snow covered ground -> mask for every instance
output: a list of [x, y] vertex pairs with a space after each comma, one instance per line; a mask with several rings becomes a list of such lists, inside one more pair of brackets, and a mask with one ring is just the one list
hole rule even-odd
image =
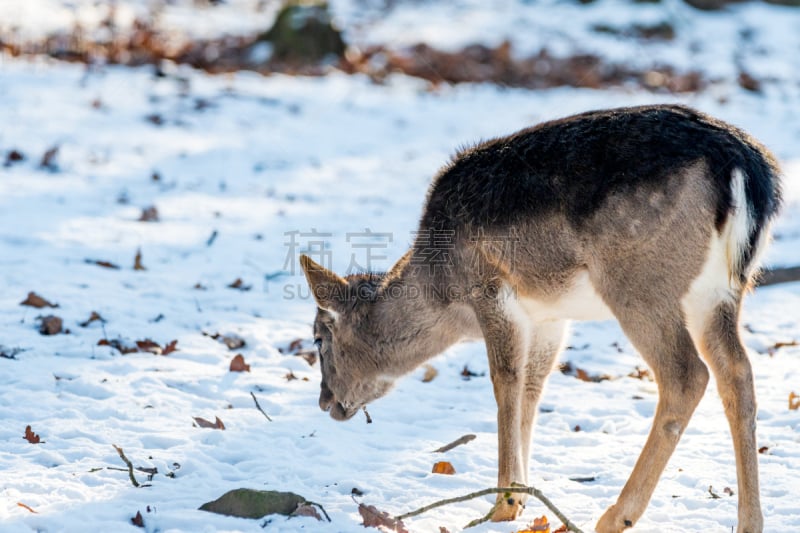
[[[261, 531], [264, 521], [229, 518], [195, 510], [203, 503], [237, 487], [293, 491], [325, 506], [333, 522], [273, 517], [268, 531], [363, 532], [356, 501], [398, 514], [437, 500], [492, 486], [496, 479], [495, 409], [488, 377], [461, 378], [463, 366], [480, 373], [488, 370], [482, 345], [461, 345], [431, 361], [440, 373], [431, 383], [422, 383], [422, 369], [400, 382], [394, 392], [370, 406], [372, 425], [360, 417], [338, 424], [317, 408], [319, 367], [279, 351], [300, 337], [308, 348], [314, 310], [296, 263], [296, 253], [325, 240], [336, 271], [366, 262], [365, 241], [374, 243], [372, 269], [385, 269], [408, 248], [430, 178], [457, 147], [550, 118], [592, 108], [679, 100], [746, 128], [774, 150], [786, 167], [786, 203], [766, 262], [771, 265], [800, 265], [800, 90], [796, 83], [769, 83], [760, 96], [724, 83], [705, 93], [676, 97], [637, 92], [564, 89], [534, 92], [465, 85], [431, 90], [421, 81], [398, 76], [379, 86], [361, 77], [298, 78], [241, 74], [213, 77], [178, 67], [160, 79], [148, 68], [86, 70], [83, 66], [0, 58], [0, 157], [16, 149], [25, 159], [0, 168], [0, 343], [7, 358], [0, 358], [0, 531], [138, 531], [129, 521], [140, 510], [148, 531]], [[656, 401], [655, 384], [626, 376], [643, 364], [614, 322], [577, 324], [563, 360], [594, 374], [610, 374], [614, 379], [591, 384], [557, 372], [552, 375], [533, 440], [532, 481], [578, 525], [588, 531], [622, 488], [647, 434]], [[758, 289], [745, 301], [744, 336], [752, 355], [759, 401], [758, 434], [766, 531], [800, 531], [800, 412], [787, 409], [789, 392], [800, 392], [800, 347], [773, 347], [800, 338], [800, 282]], [[731, 442], [720, 402], [712, 383], [669, 465], [636, 532], [729, 531], [736, 521], [735, 471]], [[458, 530], [491, 507], [489, 497], [441, 508], [405, 522], [412, 531]], [[162, 345], [176, 339], [178, 351], [162, 356], [139, 352], [123, 355], [99, 339], [129, 343], [148, 338]], [[121, 460], [111, 444], [122, 447], [135, 466], [158, 468], [147, 488], [132, 487]], [[473, 532], [507, 532], [548, 511], [533, 500], [517, 524], [483, 524]], [[70, 334], [40, 335], [38, 315], [60, 316]], [[478, 439], [441, 456], [430, 451], [468, 432]], [[18, 305], [32, 290], [60, 307], [40, 310]], [[233, 351], [204, 333], [238, 334], [247, 344]], [[430, 474], [433, 462], [444, 459], [455, 465], [455, 476]], [[192, 418], [222, 419], [225, 431], [194, 427]], [[241, 352], [252, 371], [230, 373], [229, 362]], [[138, 221], [144, 208], [156, 206], [159, 221]], [[28, 424], [43, 442], [34, 446], [21, 437]], [[39, 168], [44, 152], [59, 147], [50, 168]], [[255, 406], [251, 391], [274, 421], [268, 422]], [[81, 326], [94, 310], [106, 320]], [[246, 291], [226, 287], [237, 279], [252, 288]], [[137, 249], [146, 271], [133, 270]], [[109, 261], [120, 269], [103, 268], [94, 262]], [[787, 51], [774, 62], [796, 60]]]

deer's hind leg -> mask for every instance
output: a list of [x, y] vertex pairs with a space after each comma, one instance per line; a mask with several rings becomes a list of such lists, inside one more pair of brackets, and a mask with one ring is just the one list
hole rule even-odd
[[699, 357], [689, 332], [685, 326], [678, 296], [674, 287], [669, 287], [655, 275], [640, 275], [638, 282], [630, 279], [607, 279], [602, 295], [618, 319], [623, 330], [653, 371], [659, 393], [658, 403], [650, 433], [631, 474], [616, 502], [602, 516], [596, 527], [597, 533], [617, 533], [635, 524], [645, 510], [662, 472], [674, 450], [694, 410], [705, 392], [709, 376], [708, 371]]
[[688, 322], [698, 349], [712, 370], [731, 430], [736, 461], [738, 488], [738, 533], [760, 533], [763, 529], [763, 517], [760, 505], [757, 446], [756, 441], [756, 402], [752, 368], [739, 334], [738, 322], [742, 291], [723, 286], [714, 288], [707, 286], [698, 290], [694, 286], [686, 300]]

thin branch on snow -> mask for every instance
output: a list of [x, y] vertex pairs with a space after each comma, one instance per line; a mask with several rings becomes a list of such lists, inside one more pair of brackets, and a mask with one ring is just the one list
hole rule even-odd
[[272, 422], [272, 420], [268, 414], [262, 409], [257, 399], [252, 391], [251, 390], [250, 394], [253, 399], [255, 403], [256, 408], [265, 416], [268, 421]]
[[136, 479], [134, 475], [134, 468], [130, 460], [126, 456], [122, 448], [112, 443], [112, 445], [115, 449], [124, 463], [126, 464], [129, 477], [134, 487], [140, 487], [141, 485]]
[[471, 434], [466, 434], [450, 443], [439, 448], [432, 453], [444, 453], [456, 447], [467, 443], [475, 439], [477, 435]]
[[[520, 485], [516, 485], [511, 487], [488, 488], [462, 496], [440, 500], [416, 510], [394, 517], [398, 520], [400, 520], [421, 514], [427, 511], [441, 506], [464, 501], [491, 494], [506, 493], [510, 494], [515, 493], [525, 493], [533, 496], [540, 500], [543, 504], [561, 520], [568, 530], [577, 533], [583, 533], [582, 530], [569, 520], [540, 490], [533, 487], [528, 487]], [[471, 522], [468, 527], [479, 524], [489, 519], [494, 510], [494, 506], [486, 517]]]

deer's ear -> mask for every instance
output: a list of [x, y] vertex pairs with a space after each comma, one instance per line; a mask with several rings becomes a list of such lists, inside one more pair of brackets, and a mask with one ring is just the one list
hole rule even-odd
[[299, 261], [304, 272], [312, 294], [316, 301], [319, 308], [330, 311], [339, 311], [343, 306], [342, 304], [346, 299], [348, 284], [346, 280], [338, 275], [315, 262], [306, 255], [301, 255]]

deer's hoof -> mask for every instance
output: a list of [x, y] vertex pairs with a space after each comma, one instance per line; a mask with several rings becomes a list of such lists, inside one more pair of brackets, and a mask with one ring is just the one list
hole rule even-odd
[[598, 522], [595, 529], [597, 533], [620, 533], [624, 530], [633, 526], [632, 520], [625, 518], [619, 511], [615, 505], [612, 505], [603, 515]]
[[494, 522], [509, 521], [513, 521], [522, 513], [524, 506], [523, 495], [512, 494], [511, 496], [500, 494], [498, 496], [494, 511], [490, 520]]

